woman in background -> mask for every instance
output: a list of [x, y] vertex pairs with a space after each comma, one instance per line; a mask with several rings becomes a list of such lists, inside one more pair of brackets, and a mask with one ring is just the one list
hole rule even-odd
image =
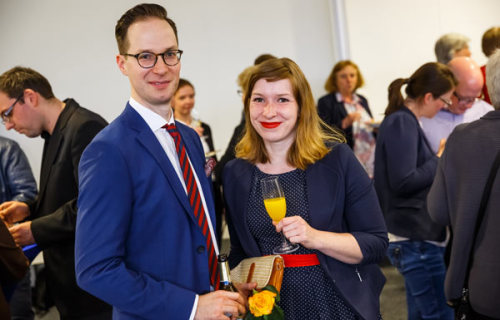
[[[195, 92], [194, 87], [188, 80], [181, 78], [179, 81], [178, 87], [171, 101], [171, 105], [174, 110], [174, 116], [175, 120], [179, 121], [193, 128], [199, 135], [204, 149], [205, 155], [207, 159], [211, 158], [215, 161], [214, 166], [217, 159], [213, 142], [211, 130], [209, 125], [199, 120], [197, 117], [193, 116], [193, 110], [195, 102]], [[214, 192], [214, 196], [216, 219], [216, 233], [217, 243], [221, 244], [222, 232], [222, 222], [223, 202], [221, 189], [215, 178], [215, 173], [212, 177]]]
[[[410, 78], [394, 80], [389, 87], [389, 103], [385, 112], [386, 116], [381, 125], [378, 134], [375, 161], [375, 186], [389, 232], [389, 246], [388, 255], [392, 263], [405, 279], [409, 320], [426, 319], [453, 319], [452, 309], [447, 306], [443, 288], [444, 284], [445, 268], [443, 257], [446, 234], [445, 228], [433, 222], [427, 210], [426, 198], [436, 172], [438, 157], [432, 150], [426, 139], [419, 121], [419, 117], [433, 118], [441, 108], [451, 104], [450, 100], [456, 83], [454, 76], [448, 67], [439, 63], [428, 63], [421, 66]], [[404, 84], [407, 97], [403, 98], [400, 90]]]
[[[310, 87], [299, 67], [289, 58], [267, 60], [256, 66], [244, 91], [245, 133], [236, 148], [236, 158], [227, 164], [223, 173], [224, 191], [231, 241], [230, 264], [233, 268], [244, 258], [272, 254], [274, 247], [281, 243], [280, 230], [291, 242], [300, 244], [299, 249], [291, 254], [284, 254], [285, 265], [280, 304], [287, 320], [300, 319], [379, 319], [379, 296], [385, 280], [377, 264], [383, 258], [387, 245], [387, 232], [372, 183], [348, 146], [339, 142], [343, 140], [340, 134], [330, 130], [319, 120]], [[261, 185], [261, 179], [277, 175], [284, 191], [287, 216], [274, 226], [264, 207]]]
[[348, 145], [353, 149], [356, 156], [362, 164], [370, 177], [373, 177], [374, 150], [376, 144], [372, 125], [373, 117], [366, 98], [361, 95], [355, 93], [357, 89], [363, 86], [364, 81], [357, 65], [348, 59], [337, 63], [333, 69], [325, 84], [325, 88], [328, 94], [320, 98], [318, 102], [318, 112], [321, 119], [331, 126], [337, 127], [345, 132]]
[[178, 87], [171, 102], [172, 107], [174, 110], [174, 118], [179, 121], [193, 128], [197, 132], [201, 139], [205, 154], [209, 157], [215, 157], [215, 151], [210, 126], [199, 119], [192, 114], [195, 102], [195, 92], [194, 87], [188, 80], [181, 78], [179, 81]]
[[[483, 35], [482, 40], [482, 50], [485, 56], [488, 58], [500, 47], [500, 27], [492, 27], [486, 31]], [[484, 83], [482, 91], [482, 99], [491, 104], [492, 103], [488, 93], [486, 77], [486, 65], [481, 66], [481, 71], [483, 75]]]

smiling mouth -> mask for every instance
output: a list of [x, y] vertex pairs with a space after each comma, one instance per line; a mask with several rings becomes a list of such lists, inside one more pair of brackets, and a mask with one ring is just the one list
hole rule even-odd
[[261, 122], [261, 125], [265, 128], [274, 128], [278, 127], [281, 123], [282, 122]]

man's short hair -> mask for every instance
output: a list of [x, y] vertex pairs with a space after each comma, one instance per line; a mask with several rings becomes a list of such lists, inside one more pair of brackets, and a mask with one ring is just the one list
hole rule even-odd
[[489, 95], [493, 105], [496, 110], [500, 110], [500, 49], [498, 49], [490, 56], [486, 66], [486, 83]]
[[[0, 75], [0, 91], [4, 92], [11, 98], [16, 98], [22, 95], [25, 89], [31, 89], [39, 94], [46, 99], [50, 99], [55, 97], [49, 82], [45, 77], [38, 72], [30, 68], [17, 66]], [[24, 102], [24, 101], [21, 97], [21, 101]]]
[[127, 33], [129, 28], [132, 24], [136, 22], [145, 20], [149, 18], [157, 18], [165, 20], [172, 28], [174, 32], [177, 43], [178, 41], [177, 30], [175, 23], [171, 19], [167, 17], [167, 12], [165, 8], [157, 4], [144, 3], [135, 6], [124, 13], [121, 18], [117, 22], [115, 29], [115, 36], [120, 54], [126, 54], [129, 47], [129, 44], [127, 40]]
[[437, 40], [435, 44], [435, 52], [437, 61], [441, 63], [446, 64], [453, 58], [455, 53], [467, 47], [470, 39], [465, 36], [461, 34], [455, 33], [450, 33], [444, 35]]

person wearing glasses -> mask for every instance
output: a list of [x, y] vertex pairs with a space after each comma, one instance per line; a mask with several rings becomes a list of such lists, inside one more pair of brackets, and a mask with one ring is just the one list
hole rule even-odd
[[32, 201], [13, 201], [5, 202], [0, 205], [0, 217], [9, 224], [18, 223], [9, 229], [16, 243], [21, 246], [36, 244], [42, 249], [47, 277], [47, 292], [54, 301], [62, 319], [111, 319], [111, 306], [83, 291], [77, 286], [74, 263], [74, 243], [77, 209], [78, 185], [78, 164], [83, 151], [98, 132], [106, 126], [107, 122], [97, 114], [82, 107], [73, 99], [60, 100], [54, 96], [50, 83], [43, 75], [33, 69], [17, 66], [3, 73], [0, 77], [0, 115], [7, 130], [13, 129], [31, 138], [42, 136], [44, 143], [40, 178], [39, 195]]
[[482, 99], [477, 98], [481, 93], [484, 83], [482, 74], [478, 65], [471, 58], [465, 57], [458, 57], [451, 60], [448, 65], [458, 82], [451, 98], [451, 104], [438, 112], [435, 116], [431, 118], [423, 116], [421, 119], [422, 125], [425, 135], [431, 146], [432, 150], [436, 153], [443, 148], [447, 138], [457, 125], [474, 121], [480, 118], [487, 113], [493, 110], [493, 107]]
[[[443, 290], [445, 271], [443, 256], [444, 247], [439, 244], [445, 241], [446, 234], [445, 229], [432, 221], [426, 207], [426, 197], [435, 175], [439, 156], [431, 148], [418, 121], [424, 116], [431, 118], [441, 109], [451, 104], [451, 99], [456, 83], [456, 78], [448, 67], [440, 63], [426, 63], [416, 70], [410, 78], [394, 80], [389, 87], [389, 103], [385, 111], [386, 116], [379, 129], [375, 154], [375, 172], [374, 183], [389, 233], [389, 242], [388, 255], [391, 262], [403, 276], [405, 281], [408, 315], [408, 320], [425, 319], [453, 319], [452, 311], [446, 304]], [[406, 99], [402, 97], [401, 89], [405, 86]]]
[[113, 319], [234, 319], [245, 312], [245, 299], [239, 292], [211, 291], [218, 288], [217, 261], [218, 248], [216, 239], [215, 214], [210, 171], [205, 165], [205, 156], [200, 139], [195, 130], [174, 120], [171, 103], [179, 81], [181, 50], [179, 50], [176, 25], [167, 15], [165, 8], [156, 4], [140, 4], [128, 10], [117, 22], [115, 33], [119, 51], [116, 61], [121, 72], [128, 77], [131, 87], [130, 98], [123, 112], [93, 140], [82, 156], [79, 169], [80, 177], [79, 211], [77, 221], [75, 256], [78, 283], [83, 289], [113, 305]]

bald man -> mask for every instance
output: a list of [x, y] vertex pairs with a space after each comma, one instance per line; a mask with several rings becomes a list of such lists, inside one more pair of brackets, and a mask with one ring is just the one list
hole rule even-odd
[[488, 112], [493, 110], [492, 106], [483, 100], [477, 98], [480, 94], [482, 89], [484, 80], [479, 66], [470, 57], [458, 57], [452, 59], [448, 64], [453, 73], [458, 80], [458, 84], [452, 96], [451, 105], [446, 108], [441, 110], [437, 115], [432, 118], [428, 118], [422, 117], [421, 119], [423, 130], [434, 152], [438, 153], [439, 149], [444, 147], [444, 143], [452, 131], [458, 124], [470, 122], [477, 120]]

